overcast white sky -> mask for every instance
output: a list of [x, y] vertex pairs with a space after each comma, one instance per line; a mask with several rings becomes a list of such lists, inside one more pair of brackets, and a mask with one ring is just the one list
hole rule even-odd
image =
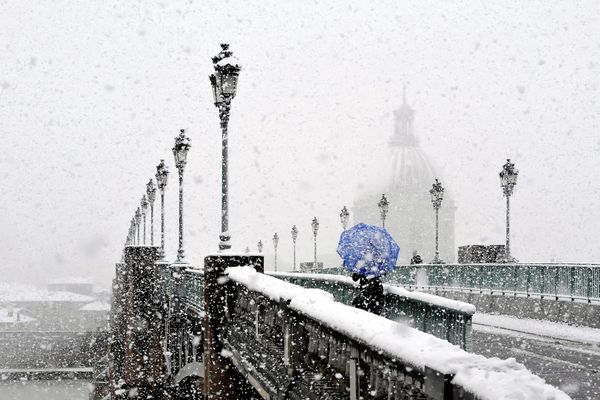
[[[244, 66], [230, 122], [231, 226], [233, 247], [240, 251], [262, 239], [270, 257], [272, 232], [280, 233], [280, 260], [291, 260], [291, 224], [299, 227], [299, 259], [311, 259], [310, 221], [315, 214], [321, 221], [319, 249], [334, 254], [339, 230], [339, 208], [351, 204], [359, 184], [367, 186], [386, 173], [387, 140], [392, 133], [392, 112], [401, 102], [402, 85], [406, 83], [410, 103], [416, 110], [416, 130], [424, 149], [438, 167], [457, 204], [456, 244], [504, 242], [504, 204], [497, 175], [506, 157], [512, 157], [521, 173], [513, 200], [513, 252], [522, 261], [599, 261], [600, 183], [596, 177], [600, 167], [600, 5], [597, 1], [565, 2], [399, 2], [387, 2], [181, 1], [148, 2], [0, 1], [0, 176], [0, 251], [2, 280], [33, 280], [42, 284], [49, 276], [88, 275], [105, 286], [111, 278], [134, 210], [161, 157], [173, 166], [171, 147], [180, 127], [187, 128], [193, 143], [186, 172], [186, 248], [189, 260], [199, 264], [206, 253], [216, 250], [219, 230], [220, 131], [207, 76], [220, 43], [227, 41]], [[177, 193], [174, 172], [167, 193], [167, 255], [173, 259], [176, 253]]]

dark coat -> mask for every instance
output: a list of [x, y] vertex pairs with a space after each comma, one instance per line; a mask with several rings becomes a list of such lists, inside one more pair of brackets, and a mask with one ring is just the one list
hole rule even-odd
[[352, 277], [354, 281], [359, 281], [359, 286], [360, 294], [353, 299], [352, 304], [354, 307], [368, 311], [381, 316], [384, 305], [384, 293], [383, 286], [379, 277], [368, 278], [362, 275], [354, 274]]

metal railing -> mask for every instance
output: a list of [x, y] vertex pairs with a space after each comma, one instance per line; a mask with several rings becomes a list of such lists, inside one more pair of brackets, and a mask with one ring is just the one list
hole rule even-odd
[[[394, 320], [402, 320], [418, 330], [448, 341], [466, 350], [471, 349], [472, 316], [475, 311], [475, 307], [469, 304], [456, 301], [452, 301], [433, 295], [414, 294], [401, 288], [394, 288], [388, 285], [384, 285], [384, 317]], [[320, 289], [332, 294], [335, 300], [346, 305], [352, 305], [352, 301], [359, 293], [359, 286], [348, 277], [323, 274], [288, 273], [272, 273], [271, 275], [302, 287]]]
[[387, 274], [384, 279], [386, 282], [411, 288], [439, 288], [449, 290], [488, 292], [494, 294], [561, 299], [580, 300], [589, 302], [600, 301], [600, 264], [532, 264], [519, 263], [517, 264], [450, 264], [436, 265], [426, 264], [398, 266], [395, 270]]
[[233, 283], [233, 305], [229, 318], [225, 349], [234, 365], [252, 384], [262, 398], [291, 399], [309, 398], [346, 399], [372, 398], [403, 399], [407, 398], [424, 399], [447, 399], [457, 392], [462, 399], [472, 399], [476, 397], [457, 386], [451, 384], [452, 376], [427, 368], [419, 368], [358, 339], [348, 335], [308, 316], [288, 308], [285, 301], [279, 302], [270, 299], [262, 293], [250, 290], [242, 284]]
[[182, 273], [182, 279], [184, 287], [184, 295], [185, 301], [188, 307], [199, 313], [204, 313], [204, 273], [203, 269], [187, 268]]
[[[471, 349], [472, 316], [474, 312], [474, 306], [471, 311], [468, 303], [455, 302], [444, 299], [445, 305], [435, 304], [430, 298], [424, 299], [414, 298], [409, 291], [404, 292], [394, 291], [385, 285], [385, 317], [394, 320], [403, 320], [411, 326], [421, 331], [446, 340], [466, 350]], [[334, 275], [325, 275], [313, 276], [305, 274], [297, 274], [275, 273], [276, 277], [306, 288], [316, 288], [331, 293], [337, 301], [350, 306], [353, 299], [359, 292], [357, 284]], [[204, 270], [188, 268], [181, 272], [184, 289], [184, 297], [187, 307], [199, 313], [204, 313]], [[170, 278], [166, 283], [168, 287], [173, 286]], [[431, 298], [437, 297], [430, 294]]]

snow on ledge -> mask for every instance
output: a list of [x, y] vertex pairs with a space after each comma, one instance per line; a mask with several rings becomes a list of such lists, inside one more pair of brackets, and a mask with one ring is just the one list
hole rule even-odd
[[402, 287], [386, 284], [384, 284], [384, 290], [388, 293], [406, 297], [414, 300], [418, 300], [423, 302], [433, 304], [448, 309], [456, 310], [471, 315], [475, 314], [477, 308], [472, 304], [450, 299], [435, 295], [416, 291], [410, 291]]
[[56, 278], [49, 281], [48, 284], [52, 285], [67, 284], [78, 284], [93, 285], [93, 281], [91, 278], [81, 277], [59, 277], [61, 278]]
[[98, 301], [90, 303], [89, 303], [79, 308], [80, 311], [92, 311], [109, 312], [111, 307], [110, 304], [104, 302]]
[[[387, 293], [430, 304], [440, 307], [471, 315], [475, 314], [476, 310], [475, 306], [469, 303], [453, 300], [427, 293], [412, 291], [406, 289], [398, 286], [387, 284], [383, 284], [384, 290]], [[333, 281], [358, 287], [358, 283], [353, 281], [350, 277], [341, 275], [327, 274], [297, 273], [273, 272], [269, 272], [269, 275], [294, 278], [304, 278], [325, 281]]]
[[204, 268], [202, 267], [196, 266], [192, 266], [185, 269], [185, 273], [189, 273], [193, 274], [204, 275]]
[[513, 358], [502, 360], [498, 358], [490, 358], [467, 352], [448, 342], [417, 330], [371, 313], [335, 302], [332, 295], [317, 289], [306, 289], [267, 275], [258, 273], [250, 267], [236, 267], [227, 270], [230, 279], [264, 295], [274, 301], [289, 300], [290, 308], [312, 318], [333, 329], [380, 350], [403, 361], [409, 365], [422, 369], [428, 367], [445, 374], [454, 374], [453, 382], [483, 400], [517, 399], [522, 400], [565, 400], [570, 398], [567, 394], [545, 383], [543, 379], [533, 374]]

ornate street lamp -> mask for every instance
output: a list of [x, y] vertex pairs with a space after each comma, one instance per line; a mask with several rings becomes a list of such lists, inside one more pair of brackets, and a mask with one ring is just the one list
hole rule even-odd
[[277, 271], [277, 248], [279, 240], [279, 237], [277, 233], [275, 233], [272, 239], [273, 240], [274, 250], [274, 270]]
[[259, 240], [257, 244], [258, 252], [261, 253], [262, 253], [263, 248], [263, 244], [261, 240]]
[[380, 215], [382, 223], [382, 227], [386, 228], [385, 227], [385, 220], [388, 212], [389, 206], [389, 202], [386, 197], [384, 193], [381, 199], [378, 203], [378, 206], [380, 210]]
[[183, 226], [184, 222], [183, 217], [183, 181], [184, 169], [186, 164], [188, 151], [191, 147], [190, 140], [185, 134], [185, 130], [181, 128], [179, 136], [175, 137], [175, 144], [172, 150], [174, 155], [175, 164], [179, 174], [179, 244], [177, 256], [177, 262], [181, 262], [184, 261], [185, 257], [183, 246]]
[[317, 267], [317, 235], [319, 227], [319, 223], [316, 217], [314, 217], [311, 224], [314, 237], [314, 269], [318, 268]]
[[140, 234], [141, 216], [141, 212], [139, 207], [138, 207], [135, 212], [135, 217], [134, 215], [135, 220], [137, 235], [137, 243], [139, 246], [140, 242]]
[[445, 262], [439, 258], [439, 210], [441, 207], [442, 201], [443, 199], [444, 189], [438, 179], [435, 179], [435, 182], [432, 186], [432, 188], [429, 192], [431, 196], [431, 200], [435, 213], [435, 254], [434, 259], [430, 262], [433, 264], [442, 264]]
[[228, 198], [228, 124], [231, 106], [231, 100], [235, 97], [238, 78], [241, 67], [237, 61], [233, 56], [228, 44], [221, 44], [222, 51], [212, 59], [215, 73], [209, 76], [213, 92], [215, 106], [218, 108], [221, 128], [222, 132], [222, 187], [221, 196], [222, 214], [219, 250], [227, 250], [231, 248], [229, 229]]
[[294, 224], [291, 230], [291, 234], [293, 242], [293, 271], [297, 270], [296, 269], [296, 242], [298, 235], [298, 230], [295, 224]]
[[343, 228], [344, 232], [347, 228], [347, 225], [349, 220], [349, 216], [350, 216], [348, 209], [344, 206], [340, 214], [340, 218]]
[[154, 184], [152, 179], [150, 179], [146, 187], [146, 193], [148, 202], [150, 206], [150, 225], [151, 223], [150, 232], [151, 246], [155, 245], [154, 244], [154, 229], [153, 220], [154, 208], [154, 204], [156, 197], [156, 188]]
[[141, 208], [141, 212], [143, 219], [143, 244], [146, 245], [146, 216], [148, 205], [149, 204], [147, 200], [145, 193], [142, 197], [140, 204]]
[[161, 196], [161, 245], [159, 255], [160, 260], [164, 260], [164, 246], [165, 242], [164, 231], [164, 192], [167, 184], [169, 171], [168, 172], [168, 168], [162, 159], [157, 167], [156, 166], [157, 171], [155, 176], [157, 183]]
[[504, 262], [513, 262], [516, 260], [511, 256], [510, 249], [510, 197], [512, 194], [517, 182], [518, 171], [515, 167], [514, 163], [511, 163], [509, 158], [503, 166], [503, 169], [499, 174], [502, 190], [503, 188], [503, 194], [506, 198], [506, 240]]

